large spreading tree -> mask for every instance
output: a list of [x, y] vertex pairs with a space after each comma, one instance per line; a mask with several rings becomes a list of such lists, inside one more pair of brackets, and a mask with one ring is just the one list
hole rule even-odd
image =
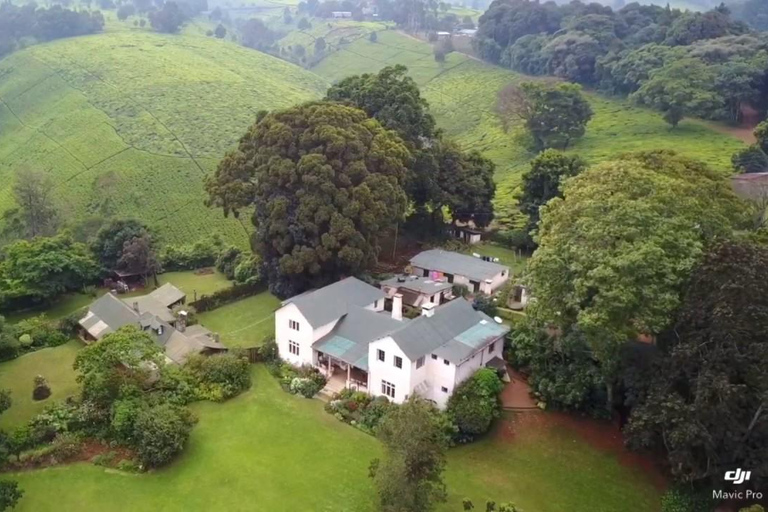
[[400, 138], [357, 108], [318, 101], [261, 116], [241, 140], [238, 149], [228, 154], [219, 165], [215, 174], [206, 181], [209, 205], [221, 207], [225, 214], [238, 213], [253, 206], [252, 221], [256, 228], [254, 242], [263, 259], [264, 273], [273, 292], [280, 296], [288, 296], [311, 286], [322, 285], [369, 268], [377, 260], [380, 235], [403, 218], [408, 202], [403, 186], [410, 154]]
[[541, 208], [538, 240], [539, 246], [529, 265], [530, 281], [537, 299], [535, 315], [542, 324], [557, 326], [564, 334], [575, 328], [582, 334], [601, 368], [610, 400], [617, 369], [619, 350], [623, 344], [642, 334], [654, 335], [666, 328], [680, 303], [683, 286], [702, 257], [706, 242], [729, 234], [743, 219], [744, 206], [732, 191], [727, 180], [704, 164], [678, 156], [670, 152], [659, 151], [626, 155], [616, 160], [596, 165], [568, 181], [563, 190], [564, 198], [555, 198]]
[[427, 208], [433, 212], [439, 212], [445, 207], [453, 221], [467, 222], [471, 221], [477, 226], [485, 228], [495, 216], [492, 202], [495, 192], [495, 185], [493, 181], [494, 164], [475, 151], [465, 152], [456, 144], [444, 139], [441, 133], [435, 129], [435, 121], [429, 110], [428, 102], [422, 97], [415, 81], [407, 75], [407, 67], [400, 65], [383, 68], [379, 73], [350, 76], [328, 89], [327, 99], [356, 106], [381, 123], [384, 127], [395, 131], [402, 138], [412, 155], [408, 165], [408, 177], [405, 188], [410, 199], [417, 208]]
[[693, 274], [686, 297], [674, 327], [667, 332], [660, 345], [667, 347], [653, 376], [643, 402], [633, 410], [626, 433], [631, 445], [637, 447], [662, 448], [666, 451], [671, 469], [676, 478], [688, 482], [715, 480], [721, 486], [723, 472], [741, 467], [752, 471], [751, 484], [758, 488], [768, 479], [768, 460], [764, 457], [768, 444], [768, 334], [768, 248], [747, 243], [725, 242], [712, 248]]

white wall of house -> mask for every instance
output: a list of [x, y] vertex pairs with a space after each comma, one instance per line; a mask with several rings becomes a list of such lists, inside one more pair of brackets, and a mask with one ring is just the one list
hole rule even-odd
[[[280, 357], [294, 365], [314, 364], [314, 359], [312, 346], [315, 341], [329, 333], [335, 325], [338, 319], [314, 330], [295, 304], [289, 304], [275, 311], [275, 337]], [[299, 344], [299, 355], [291, 354], [290, 347], [291, 340]], [[291, 321], [298, 322], [298, 330], [291, 327]]]
[[[397, 403], [403, 402], [412, 392], [411, 372], [414, 362], [410, 360], [391, 337], [387, 336], [370, 344], [368, 352], [369, 380], [370, 384], [369, 391], [373, 396], [386, 395], [382, 388], [382, 380], [394, 385], [395, 389], [394, 397], [388, 395], [389, 399]], [[402, 358], [402, 368], [396, 368], [395, 363], [395, 356]], [[384, 352], [384, 361], [379, 361], [378, 354], [379, 349]]]
[[428, 366], [429, 378], [431, 389], [431, 395], [429, 398], [433, 400], [439, 408], [443, 409], [446, 406], [448, 399], [452, 393], [455, 386], [456, 370], [456, 366], [452, 362], [447, 362], [444, 358], [438, 357], [434, 358], [432, 353], [426, 356]]
[[503, 346], [503, 338], [499, 338], [494, 342], [484, 345], [482, 349], [476, 352], [458, 365], [456, 375], [456, 385], [457, 385], [473, 375], [479, 369], [485, 366], [488, 361], [494, 357], [498, 357], [502, 358]]
[[[490, 295], [500, 288], [509, 278], [510, 271], [506, 268], [504, 271], [500, 272], [491, 279], [491, 283], [487, 283], [484, 281], [479, 281], [479, 290], [485, 294]], [[473, 286], [470, 279], [464, 275], [454, 274], [452, 283], [455, 284], [467, 286], [471, 293], [473, 290]], [[431, 270], [413, 266], [412, 269], [412, 274], [423, 277], [426, 270], [428, 277], [431, 273]]]

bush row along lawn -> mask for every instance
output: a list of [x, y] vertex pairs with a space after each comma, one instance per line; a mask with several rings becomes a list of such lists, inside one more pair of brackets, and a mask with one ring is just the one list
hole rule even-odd
[[[11, 390], [12, 407], [0, 415], [0, 429], [10, 430], [24, 424], [44, 409], [50, 403], [62, 400], [77, 393], [79, 387], [75, 380], [76, 375], [72, 367], [78, 351], [83, 344], [78, 340], [73, 340], [63, 345], [51, 348], [45, 348], [22, 356], [14, 360], [0, 363], [0, 389], [7, 389]], [[47, 380], [52, 392], [48, 399], [41, 401], [32, 400], [33, 378], [40, 374]]]
[[[182, 456], [171, 466], [149, 474], [128, 475], [84, 463], [13, 475], [27, 492], [16, 511], [101, 512], [136, 510], [186, 511], [191, 510], [234, 511], [259, 510], [280, 511], [303, 510], [335, 512], [374, 512], [375, 504], [374, 492], [366, 473], [370, 460], [382, 454], [377, 440], [339, 421], [323, 411], [321, 401], [308, 400], [282, 392], [262, 365], [253, 366], [254, 389], [225, 404], [201, 403], [193, 406], [200, 419]], [[461, 499], [468, 497], [479, 503], [488, 498], [513, 501], [524, 510], [534, 512], [652, 512], [658, 510], [659, 493], [642, 473], [619, 465], [613, 456], [598, 452], [568, 431], [555, 429], [506, 441], [495, 435], [473, 444], [452, 449], [448, 454], [447, 481], [450, 501], [437, 509], [442, 512], [461, 510]]]

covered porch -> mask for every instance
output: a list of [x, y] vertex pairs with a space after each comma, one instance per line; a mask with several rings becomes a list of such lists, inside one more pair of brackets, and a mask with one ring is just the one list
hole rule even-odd
[[368, 380], [369, 376], [367, 371], [341, 359], [320, 351], [316, 351], [316, 366], [319, 370], [328, 380], [326, 386], [326, 390], [336, 393], [340, 392], [342, 389], [347, 388], [357, 391], [368, 392]]

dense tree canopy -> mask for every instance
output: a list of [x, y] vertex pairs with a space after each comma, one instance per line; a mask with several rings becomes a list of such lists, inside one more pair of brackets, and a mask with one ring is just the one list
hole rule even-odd
[[436, 504], [446, 500], [446, 491], [442, 476], [445, 465], [445, 454], [448, 443], [444, 421], [431, 404], [423, 399], [414, 396], [401, 406], [389, 408], [379, 425], [376, 436], [384, 443], [385, 455], [382, 460], [374, 460], [371, 465], [371, 475], [377, 490], [381, 512], [395, 512], [414, 511], [427, 512], [433, 510]]
[[435, 120], [429, 112], [429, 107], [425, 99], [421, 97], [418, 86], [413, 79], [408, 76], [406, 66], [397, 65], [384, 68], [376, 74], [366, 74], [347, 77], [329, 89], [326, 98], [332, 101], [348, 102], [364, 111], [371, 117], [377, 120], [386, 128], [394, 130], [405, 140], [420, 148], [424, 141], [433, 137], [435, 129]]
[[686, 482], [708, 480], [721, 485], [723, 472], [738, 467], [749, 468], [753, 474], [749, 484], [759, 490], [768, 477], [768, 462], [763, 455], [768, 445], [768, 354], [768, 252], [765, 247], [741, 243], [727, 242], [712, 248], [694, 273], [677, 321], [667, 336], [669, 346], [653, 374], [648, 393], [642, 403], [633, 410], [627, 433], [632, 446], [666, 449], [670, 467], [675, 477]]
[[564, 198], [555, 198], [541, 208], [538, 242], [539, 246], [529, 265], [530, 281], [537, 300], [536, 314], [543, 325], [552, 324], [566, 332], [576, 327], [585, 337], [609, 384], [616, 370], [619, 346], [641, 334], [656, 334], [666, 328], [679, 304], [683, 286], [701, 258], [706, 242], [727, 234], [742, 220], [743, 205], [734, 195], [726, 179], [704, 165], [668, 152], [652, 152], [626, 155], [619, 159], [594, 166], [568, 181], [563, 190]]
[[149, 13], [149, 21], [155, 31], [166, 33], [175, 33], [179, 31], [187, 16], [175, 1], [166, 1], [160, 9]]
[[746, 0], [732, 6], [736, 18], [748, 24], [754, 29], [762, 31], [768, 31], [768, 3], [762, 0]]
[[562, 197], [561, 184], [566, 179], [577, 175], [586, 168], [586, 163], [580, 157], [568, 155], [555, 150], [550, 149], [544, 151], [531, 161], [530, 170], [522, 175], [522, 189], [518, 199], [518, 208], [530, 219], [529, 228], [535, 228], [539, 220], [539, 208], [555, 197]]
[[99, 230], [91, 244], [91, 249], [101, 265], [107, 270], [114, 270], [118, 268], [118, 263], [122, 257], [125, 246], [135, 238], [151, 238], [151, 234], [147, 226], [138, 220], [130, 219], [114, 219]]
[[23, 240], [10, 244], [4, 248], [0, 262], [0, 300], [6, 307], [50, 301], [69, 291], [80, 290], [84, 286], [94, 282], [99, 274], [98, 265], [85, 245], [73, 241], [69, 234], [62, 234], [55, 237], [45, 238], [38, 237], [30, 241]]
[[61, 38], [71, 37], [99, 32], [103, 29], [104, 21], [103, 15], [98, 11], [90, 12], [84, 11], [78, 12], [63, 8], [61, 5], [54, 5], [48, 8], [43, 8], [32, 2], [22, 6], [9, 2], [3, 2], [0, 6], [0, 57], [14, 50], [23, 38], [33, 38], [39, 41], [48, 41]]
[[[633, 2], [616, 11], [596, 3], [587, 4], [577, 1], [559, 6], [552, 2], [543, 3], [532, 0], [496, 0], [480, 19], [477, 36], [473, 42], [483, 58], [529, 74], [553, 75], [614, 92], [628, 94], [636, 91], [657, 71], [673, 65], [676, 60], [686, 59], [685, 67], [695, 66], [689, 79], [677, 72], [683, 65], [656, 73], [656, 90], [667, 77], [674, 82], [664, 102], [646, 102], [664, 109], [670, 120], [680, 115], [681, 107], [666, 108], [668, 104], [683, 104], [698, 109], [695, 114], [705, 118], [740, 121], [744, 104], [762, 110], [766, 108], [768, 89], [765, 70], [768, 57], [768, 35], [749, 33], [747, 26], [730, 18], [728, 9], [719, 7], [707, 12], [690, 12]], [[697, 98], [703, 94], [710, 96], [704, 104]], [[711, 80], [702, 80], [702, 76], [711, 76]]]
[[476, 152], [465, 152], [457, 145], [443, 139], [442, 135], [435, 130], [435, 121], [429, 111], [429, 105], [421, 96], [418, 86], [407, 74], [407, 69], [403, 66], [384, 67], [378, 74], [366, 74], [348, 77], [328, 90], [327, 99], [351, 104], [363, 110], [386, 128], [396, 131], [408, 146], [412, 157], [408, 165], [407, 194], [417, 207], [428, 207], [434, 212], [446, 207], [454, 221], [471, 222], [480, 227], [486, 227], [493, 218], [493, 199], [495, 192], [493, 178], [494, 164]]
[[224, 158], [213, 176], [206, 181], [210, 205], [222, 207], [226, 214], [254, 206], [252, 218], [256, 231], [254, 240], [263, 259], [265, 276], [276, 295], [287, 296], [314, 285], [326, 284], [344, 275], [356, 274], [376, 262], [379, 249], [378, 240], [384, 231], [403, 218], [407, 204], [404, 186], [409, 153], [402, 140], [359, 109], [330, 103], [317, 102], [303, 105], [261, 116], [241, 140], [239, 148]]

